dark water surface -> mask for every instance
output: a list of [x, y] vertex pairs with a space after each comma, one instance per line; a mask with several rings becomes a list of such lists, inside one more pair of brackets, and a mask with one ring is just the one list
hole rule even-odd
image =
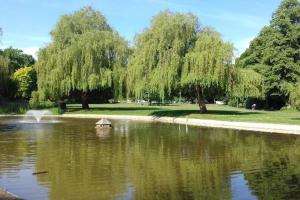
[[[30, 124], [18, 124], [16, 118], [0, 118], [0, 186], [17, 195], [26, 199], [39, 200], [47, 199], [56, 200], [69, 199], [67, 200], [126, 199], [238, 199], [300, 199], [300, 136], [273, 134], [265, 134], [219, 129], [192, 127], [158, 123], [147, 123], [127, 121], [113, 121], [113, 129], [109, 132], [97, 132], [94, 125], [97, 120], [77, 119], [63, 119], [63, 123], [38, 125]], [[33, 176], [32, 172], [47, 171], [49, 173]]]

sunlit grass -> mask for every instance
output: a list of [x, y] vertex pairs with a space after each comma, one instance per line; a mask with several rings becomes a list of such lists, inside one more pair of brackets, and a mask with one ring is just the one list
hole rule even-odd
[[197, 105], [181, 105], [159, 106], [154, 106], [131, 104], [90, 104], [90, 110], [85, 111], [81, 109], [81, 105], [77, 104], [68, 104], [67, 114], [98, 114], [121, 115], [130, 115], [153, 116], [161, 116], [180, 117], [184, 117], [217, 120], [230, 121], [249, 122], [270, 123], [289, 124], [300, 125], [300, 112], [292, 110], [278, 111], [263, 111], [257, 110], [253, 111], [247, 109], [231, 107], [226, 105], [217, 105], [211, 104], [207, 105], [208, 110], [208, 114], [199, 114]]

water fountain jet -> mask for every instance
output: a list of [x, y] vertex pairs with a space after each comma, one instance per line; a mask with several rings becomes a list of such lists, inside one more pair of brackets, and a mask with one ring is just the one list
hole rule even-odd
[[[24, 120], [20, 121], [22, 123], [52, 123], [56, 123], [59, 121], [55, 121], [53, 118], [53, 113], [51, 111], [47, 110], [30, 110], [25, 113], [25, 115]], [[47, 120], [45, 119], [47, 116]]]

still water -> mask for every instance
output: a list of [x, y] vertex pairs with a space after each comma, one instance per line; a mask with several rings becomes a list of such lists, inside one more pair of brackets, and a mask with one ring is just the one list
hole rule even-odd
[[[37, 125], [31, 124], [18, 124], [15, 118], [0, 118], [0, 187], [29, 200], [41, 200], [45, 199], [58, 200], [130, 199], [246, 199], [300, 199], [300, 136], [273, 134], [265, 134], [219, 129], [192, 127], [158, 123], [148, 123], [128, 121], [113, 121], [113, 129], [108, 132], [97, 132], [94, 126], [97, 120], [79, 119], [63, 119], [62, 123]], [[49, 173], [32, 176], [32, 172], [46, 171]]]

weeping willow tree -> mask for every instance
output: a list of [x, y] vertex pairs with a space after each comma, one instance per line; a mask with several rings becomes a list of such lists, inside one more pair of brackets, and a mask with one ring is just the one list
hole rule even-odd
[[7, 84], [9, 77], [9, 72], [8, 68], [9, 60], [6, 58], [0, 55], [0, 97], [4, 94], [7, 89]]
[[196, 36], [199, 29], [199, 24], [197, 18], [190, 14], [181, 14], [168, 11], [164, 11], [159, 14], [153, 19], [149, 28], [148, 28], [136, 38], [134, 52], [132, 56], [129, 60], [127, 82], [128, 93], [133, 95], [137, 98], [141, 98], [146, 93], [152, 95], [158, 95], [163, 100], [165, 96], [170, 94], [172, 90], [180, 85], [180, 74], [185, 54], [193, 47]]
[[209, 28], [205, 28], [198, 36], [195, 46], [185, 57], [185, 62], [183, 66], [182, 73], [182, 78], [181, 83], [190, 87], [194, 88], [198, 104], [200, 109], [200, 113], [206, 113], [207, 111], [205, 103], [205, 92], [212, 88], [219, 88], [225, 90], [229, 90], [233, 79], [233, 75], [234, 69], [232, 64], [233, 52], [233, 48], [232, 44], [223, 41], [220, 34]]
[[236, 99], [236, 101], [238, 105], [241, 100], [243, 101], [248, 98], [256, 98], [263, 99], [265, 90], [264, 83], [264, 77], [260, 74], [250, 69], [245, 69], [237, 68], [239, 69], [235, 75], [234, 85], [233, 83], [232, 86], [231, 91], [229, 95], [229, 96]]
[[82, 109], [89, 109], [87, 98], [90, 91], [94, 90], [98, 90], [105, 87], [110, 87], [114, 89], [115, 95], [119, 95], [123, 87], [123, 82], [125, 77], [128, 52], [127, 42], [123, 39], [108, 25], [104, 16], [99, 12], [89, 7], [80, 10], [70, 15], [62, 16], [53, 31], [51, 31], [52, 41], [47, 47], [39, 50], [39, 59], [37, 64], [38, 88], [44, 95], [57, 100], [69, 95], [73, 90], [81, 91], [82, 95]]

